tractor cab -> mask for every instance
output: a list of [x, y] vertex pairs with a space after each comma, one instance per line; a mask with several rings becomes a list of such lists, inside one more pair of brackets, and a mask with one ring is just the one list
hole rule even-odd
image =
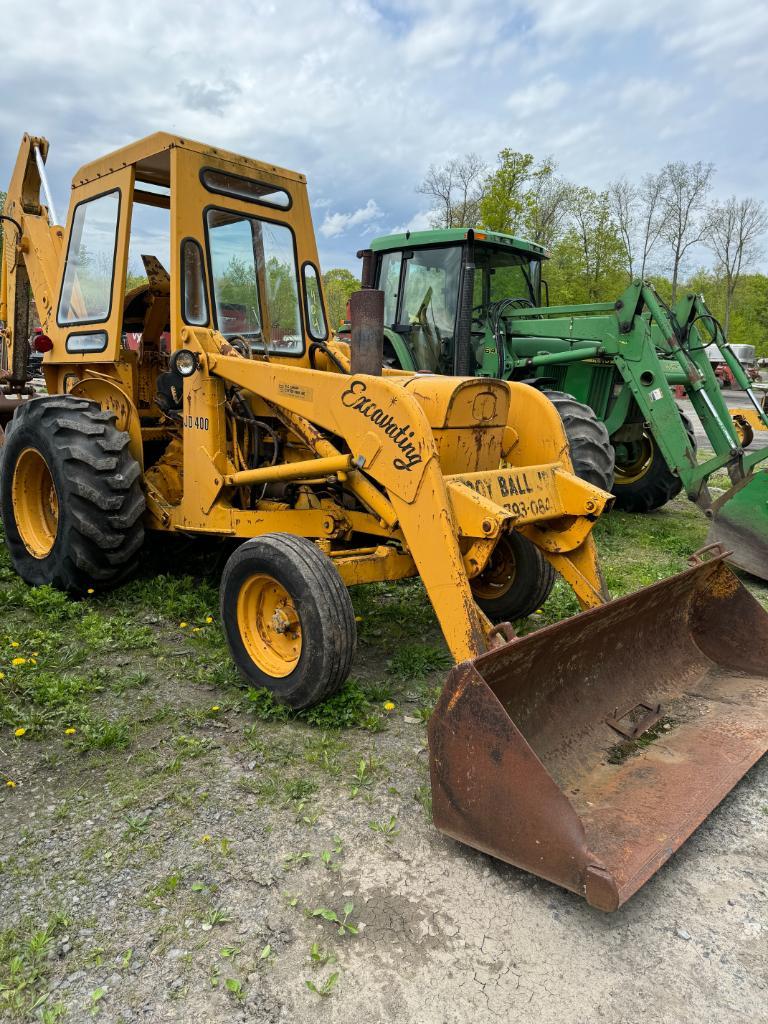
[[384, 291], [385, 363], [403, 369], [452, 374], [505, 377], [502, 321], [506, 311], [541, 305], [541, 264], [547, 253], [542, 247], [504, 234], [463, 228], [393, 235], [375, 239], [367, 253], [371, 276], [363, 283]]

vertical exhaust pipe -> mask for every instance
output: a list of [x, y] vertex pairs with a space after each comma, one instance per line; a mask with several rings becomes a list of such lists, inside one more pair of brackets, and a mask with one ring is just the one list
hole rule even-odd
[[351, 373], [381, 376], [383, 363], [384, 317], [384, 291], [371, 288], [366, 288], [352, 294], [350, 301], [351, 335], [350, 345], [351, 351]]

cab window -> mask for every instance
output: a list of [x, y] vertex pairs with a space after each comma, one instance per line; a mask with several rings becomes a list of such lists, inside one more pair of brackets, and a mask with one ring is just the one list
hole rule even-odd
[[116, 190], [79, 204], [74, 211], [57, 319], [59, 324], [96, 323], [105, 321], [110, 317], [120, 199], [120, 191]]

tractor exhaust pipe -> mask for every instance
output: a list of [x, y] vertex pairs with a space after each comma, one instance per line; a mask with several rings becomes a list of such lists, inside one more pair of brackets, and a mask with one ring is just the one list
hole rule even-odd
[[351, 336], [350, 344], [351, 352], [351, 374], [382, 375], [384, 328], [384, 294], [381, 290], [366, 288], [352, 294], [350, 302]]

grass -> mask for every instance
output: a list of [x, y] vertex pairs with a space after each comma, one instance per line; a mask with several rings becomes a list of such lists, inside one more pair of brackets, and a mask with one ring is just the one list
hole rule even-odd
[[[26, 1021], [34, 1015], [42, 1015], [44, 1006], [52, 1013], [55, 1009], [47, 1005], [47, 984], [52, 964], [51, 955], [55, 939], [70, 923], [62, 914], [53, 914], [42, 927], [32, 916], [25, 916], [18, 924], [0, 931], [0, 1019]], [[56, 1016], [49, 1016], [50, 1021], [56, 1020]]]

